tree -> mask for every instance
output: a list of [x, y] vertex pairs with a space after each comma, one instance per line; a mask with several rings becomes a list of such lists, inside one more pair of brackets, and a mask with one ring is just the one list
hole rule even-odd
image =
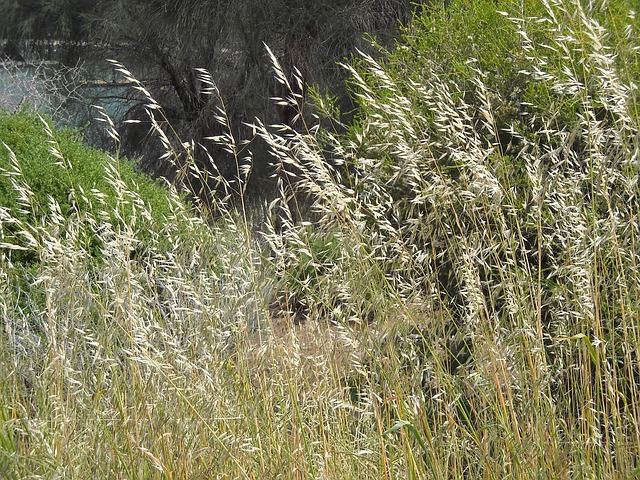
[[[399, 19], [407, 20], [411, 11], [410, 0], [321, 0], [314, 2], [299, 0], [242, 1], [218, 0], [76, 0], [71, 2], [62, 0], [0, 0], [0, 34], [8, 44], [20, 45], [25, 54], [47, 54], [65, 62], [89, 58], [115, 58], [124, 64], [144, 69], [146, 86], [162, 107], [168, 121], [182, 138], [194, 140], [199, 147], [196, 155], [201, 167], [212, 170], [205, 147], [215, 160], [215, 167], [227, 177], [234, 177], [235, 168], [224, 152], [205, 139], [219, 133], [214, 114], [217, 100], [206, 93], [196, 73], [195, 68], [207, 69], [216, 81], [237, 139], [247, 138], [247, 131], [243, 124], [257, 116], [268, 122], [292, 123], [295, 115], [285, 107], [274, 105], [271, 97], [284, 95], [273, 78], [272, 66], [262, 44], [270, 45], [288, 76], [296, 67], [302, 72], [306, 83], [314, 83], [338, 92], [344, 99], [343, 74], [337, 64], [358, 47], [364, 47], [363, 33], [391, 37]], [[143, 168], [170, 177], [170, 167], [165, 163], [158, 163], [159, 146], [145, 141], [147, 125], [128, 126], [123, 147], [129, 153], [143, 155]], [[258, 154], [254, 166], [258, 177], [264, 179], [267, 174], [266, 160]], [[131, 114], [140, 119], [140, 109], [147, 99], [140, 98]]]

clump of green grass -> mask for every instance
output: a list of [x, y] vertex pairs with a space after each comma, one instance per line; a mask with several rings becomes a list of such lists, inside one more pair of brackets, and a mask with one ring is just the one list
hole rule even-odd
[[[256, 132], [271, 147], [281, 192], [265, 222], [256, 222], [242, 195], [252, 160], [234, 140], [220, 97], [219, 121], [228, 133], [216, 137], [237, 160], [237, 179], [218, 180], [226, 191], [240, 194], [233, 210], [222, 199], [213, 205], [216, 218], [197, 216], [177, 195], [200, 172], [188, 143], [173, 137], [159, 105], [149, 98], [150, 118], [178, 173], [162, 222], [138, 228], [154, 211], [130, 187], [118, 178], [117, 158], [106, 159], [107, 183], [115, 202], [98, 193], [81, 215], [68, 215], [50, 198], [31, 225], [21, 215], [36, 212], [26, 174], [15, 169], [10, 173], [18, 210], [3, 209], [5, 249], [31, 248], [40, 260], [35, 270], [16, 269], [0, 257], [0, 468], [5, 477], [248, 478], [503, 478], [632, 477], [637, 474], [639, 409], [636, 350], [638, 345], [637, 186], [638, 129], [634, 56], [637, 26], [619, 1], [597, 6], [578, 1], [526, 4], [487, 2], [470, 11], [471, 2], [459, 0], [423, 10], [396, 50], [378, 60], [365, 56], [350, 70], [359, 116], [339, 134], [310, 126], [303, 131], [255, 124]], [[454, 46], [477, 26], [464, 13], [490, 23], [494, 34], [458, 53]], [[102, 262], [96, 263], [81, 237], [97, 237]], [[210, 75], [198, 72], [212, 95], [218, 95]], [[508, 97], [511, 86], [520, 85], [521, 96]], [[211, 178], [199, 178], [194, 184], [211, 186]], [[295, 212], [296, 198], [309, 209]], [[299, 319], [292, 304], [305, 306]], [[276, 77], [289, 81], [276, 64]], [[277, 101], [300, 104], [295, 96]]]

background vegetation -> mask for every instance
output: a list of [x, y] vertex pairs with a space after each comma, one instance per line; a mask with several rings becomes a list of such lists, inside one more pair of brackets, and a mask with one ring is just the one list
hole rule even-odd
[[[270, 59], [263, 47], [264, 42], [271, 47], [290, 79], [297, 67], [307, 81], [330, 91], [348, 105], [349, 99], [344, 88], [344, 72], [336, 63], [352, 53], [355, 47], [368, 48], [363, 36], [365, 31], [389, 43], [397, 32], [397, 21], [410, 19], [413, 6], [410, 0], [326, 0], [311, 2], [297, 0], [241, 1], [198, 0], [180, 1], [125, 0], [72, 1], [46, 0], [19, 2], [4, 0], [0, 2], [0, 38], [5, 39], [4, 52], [15, 59], [60, 61], [60, 68], [79, 67], [84, 83], [102, 85], [97, 89], [84, 89], [85, 95], [98, 95], [96, 102], [104, 105], [118, 103], [128, 106], [124, 117], [143, 122], [118, 125], [122, 135], [122, 150], [129, 156], [142, 157], [141, 165], [145, 171], [168, 178], [173, 176], [172, 164], [160, 159], [165, 147], [148, 133], [150, 125], [144, 118], [145, 96], [134, 89], [123, 91], [111, 82], [122, 80], [104, 60], [114, 58], [130, 68], [163, 108], [164, 117], [156, 116], [173, 143], [172, 148], [176, 154], [193, 156], [202, 168], [219, 170], [229, 181], [235, 178], [234, 159], [209, 139], [222, 131], [215, 120], [216, 108], [223, 107], [231, 121], [233, 135], [238, 142], [252, 139], [251, 130], [244, 125], [257, 116], [268, 123], [292, 123], [297, 112], [289, 106], [275, 104], [270, 97], [285, 97], [282, 85], [274, 81]], [[255, 141], [251, 148], [254, 155], [252, 185], [247, 193], [259, 196], [272, 193], [268, 158], [263, 144]], [[220, 97], [208, 95], [196, 72], [196, 68], [203, 68], [214, 74]], [[180, 138], [194, 141], [194, 151], [187, 153], [170, 132], [177, 132]], [[300, 90], [300, 105], [306, 103], [308, 92]], [[206, 191], [216, 191], [213, 184]], [[213, 155], [213, 160], [200, 146]]]
[[[40, 147], [5, 157], [6, 196], [17, 201], [1, 209], [3, 231], [0, 282], [0, 471], [9, 478], [281, 478], [630, 478], [637, 477], [640, 439], [638, 268], [638, 21], [628, 2], [453, 0], [426, 6], [416, 13], [392, 51], [379, 44], [376, 56], [362, 53], [344, 66], [355, 111], [340, 114], [340, 102], [330, 95], [315, 95], [316, 119], [276, 125], [257, 119], [251, 128], [270, 154], [279, 195], [268, 205], [266, 219], [245, 201], [242, 181], [251, 171], [245, 147], [234, 136], [233, 117], [216, 109], [214, 142], [233, 160], [236, 181], [202, 168], [189, 141], [173, 151], [160, 104], [123, 66], [115, 65], [146, 98], [150, 122], [178, 178], [186, 174], [240, 195], [234, 205], [214, 199], [215, 220], [198, 215], [169, 185], [161, 207], [121, 178], [118, 156], [80, 156], [107, 173], [91, 200], [63, 210], [64, 196], [49, 195], [18, 166]], [[277, 102], [299, 112], [303, 80], [267, 48], [282, 95]], [[84, 178], [71, 153], [58, 148], [51, 165], [62, 164], [71, 178]], [[216, 106], [222, 97], [211, 75], [199, 69], [196, 76]], [[28, 247], [39, 261], [24, 269], [16, 256]], [[45, 153], [33, 156], [41, 166], [50, 161]], [[95, 252], [81, 239], [95, 238]], [[49, 132], [52, 141], [68, 134]], [[29, 116], [14, 120], [32, 126]]]

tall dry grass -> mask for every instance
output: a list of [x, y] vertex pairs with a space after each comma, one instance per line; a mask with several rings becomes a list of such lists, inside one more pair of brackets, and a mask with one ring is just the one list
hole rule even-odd
[[[492, 97], [479, 67], [474, 77], [475, 105], [468, 101], [455, 83], [438, 77], [403, 83], [370, 56], [350, 72], [364, 114], [357, 132], [347, 138], [310, 125], [302, 131], [256, 123], [255, 132], [271, 147], [281, 192], [265, 222], [255, 221], [245, 204], [233, 210], [218, 201], [215, 220], [203, 220], [176, 193], [194, 177], [215, 174], [198, 170], [189, 145], [174, 136], [149, 95], [149, 119], [180, 174], [171, 192], [172, 213], [151, 231], [141, 232], [136, 219], [150, 217], [147, 205], [119, 180], [117, 155], [105, 171], [129, 219], [117, 226], [97, 207], [68, 216], [55, 208], [35, 225], [27, 225], [0, 208], [2, 225], [16, 224], [22, 241], [2, 244], [0, 309], [3, 331], [0, 342], [0, 471], [8, 478], [628, 478], [637, 475], [640, 413], [638, 402], [637, 133], [636, 88], [618, 64], [607, 33], [578, 1], [547, 3], [546, 25], [568, 68], [552, 69], [526, 32], [540, 21], [516, 17], [531, 67], [524, 74], [547, 91], [550, 109], [524, 108], [529, 113], [510, 126], [511, 150], [503, 150]], [[218, 119], [229, 133], [216, 138], [237, 158], [237, 180], [217, 179], [231, 192], [241, 192], [252, 159], [235, 140], [221, 106]], [[8, 174], [25, 210], [30, 208], [31, 187], [23, 183], [17, 158]], [[12, 263], [11, 249], [31, 248], [40, 260], [31, 270]], [[101, 239], [100, 261], [85, 247], [86, 233]], [[573, 122], [558, 122], [566, 103], [577, 105]], [[217, 95], [213, 79], [201, 71], [201, 82]], [[299, 105], [296, 96], [275, 100]], [[275, 62], [277, 79], [289, 82]], [[307, 210], [296, 212], [297, 198]]]

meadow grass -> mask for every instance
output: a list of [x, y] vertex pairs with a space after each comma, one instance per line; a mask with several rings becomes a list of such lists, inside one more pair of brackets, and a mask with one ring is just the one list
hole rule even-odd
[[[498, 96], [481, 60], [468, 58], [460, 81], [421, 73], [362, 55], [350, 82], [363, 114], [342, 136], [323, 129], [323, 121], [300, 117], [303, 130], [255, 123], [255, 131], [270, 147], [281, 193], [261, 220], [240, 200], [232, 209], [222, 200], [214, 203], [215, 216], [200, 215], [177, 194], [200, 172], [191, 154], [192, 146], [175, 138], [149, 95], [149, 119], [179, 172], [168, 194], [170, 210], [155, 221], [148, 204], [120, 179], [116, 155], [103, 168], [120, 201], [113, 206], [97, 194], [91, 207], [63, 215], [55, 201], [30, 225], [6, 208], [0, 208], [1, 225], [11, 225], [12, 236], [2, 239], [0, 263], [0, 474], [7, 478], [630, 478], [638, 475], [640, 447], [638, 265], [638, 135], [637, 88], [627, 45], [638, 48], [633, 23], [624, 31], [608, 32], [582, 2], [545, 2], [539, 17], [493, 12], [513, 26], [526, 62], [518, 74], [535, 87], [508, 123], [499, 115], [510, 104]], [[229, 132], [216, 138], [237, 161], [237, 180], [217, 179], [230, 192], [241, 193], [253, 160], [235, 140], [222, 107], [217, 119]], [[33, 209], [33, 194], [13, 156], [14, 168], [7, 171], [22, 210]], [[29, 250], [39, 260], [28, 268], [15, 261], [13, 250]], [[542, 24], [549, 37], [543, 48], [531, 40]], [[199, 71], [203, 85], [218, 95], [211, 75]], [[86, 235], [98, 238], [99, 254], [86, 248]], [[285, 84], [290, 80], [275, 63], [276, 78]], [[442, 65], [427, 56], [425, 65], [437, 72]], [[299, 105], [301, 99], [293, 95], [275, 101]]]

